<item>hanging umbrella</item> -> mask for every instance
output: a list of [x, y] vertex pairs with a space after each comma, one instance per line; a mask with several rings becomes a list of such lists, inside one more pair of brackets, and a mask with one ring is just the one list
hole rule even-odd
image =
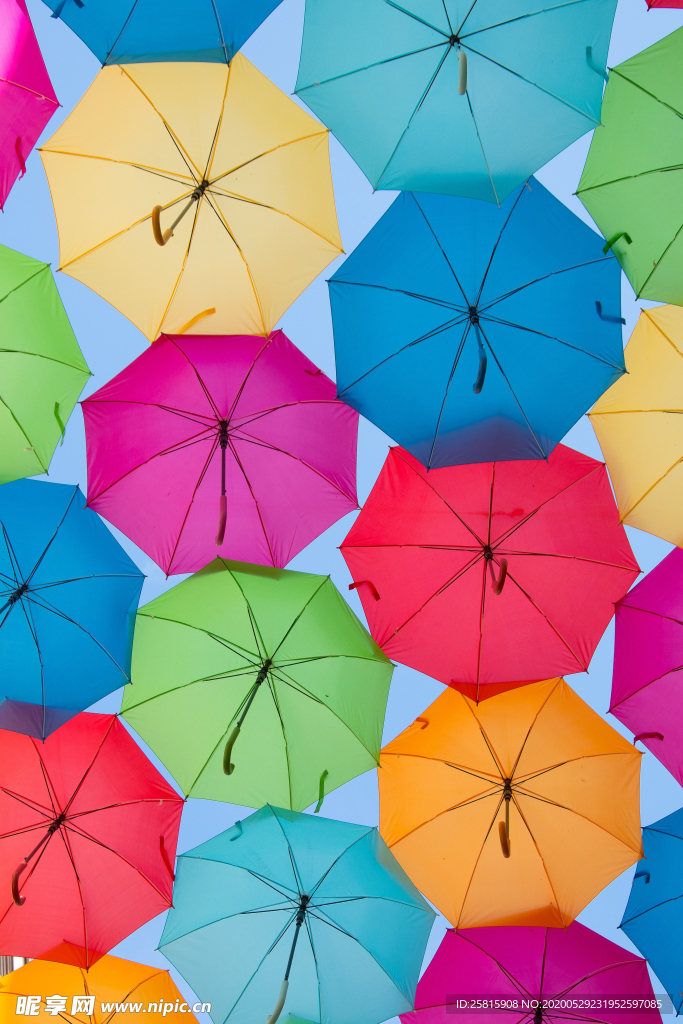
[[2, 371], [0, 389], [0, 483], [31, 475], [46, 473], [55, 447], [64, 434], [67, 421], [90, 374], [71, 327], [54, 282], [49, 266], [4, 246], [0, 246], [0, 359]]
[[624, 373], [620, 307], [620, 270], [616, 260], [602, 253], [602, 239], [533, 179], [516, 190], [499, 209], [475, 200], [403, 192], [329, 282], [335, 339], [338, 395], [400, 443], [428, 468], [493, 460], [544, 459], [600, 394]]
[[[462, 1024], [501, 1024], [501, 1015], [515, 1024], [538, 1024], [565, 1021], [591, 1022], [595, 1024], [662, 1024], [645, 961], [575, 921], [568, 928], [506, 927], [448, 930], [417, 987], [414, 1012], [401, 1015], [402, 1024], [451, 1024], [453, 1012]], [[469, 1000], [481, 1000], [481, 1008], [468, 1010]]]
[[388, 3], [381, 0], [307, 0], [301, 58], [295, 91], [339, 139], [376, 189], [405, 189], [461, 195], [498, 203], [547, 161], [599, 124], [603, 81], [616, 0], [589, 0], [576, 4], [541, 3], [520, 0], [510, 8], [492, 0]]
[[494, 463], [428, 471], [403, 449], [393, 448], [364, 507], [341, 547], [375, 639], [389, 657], [422, 671], [478, 700], [545, 675], [585, 671], [614, 610], [613, 603], [624, 595], [639, 571], [616, 511], [604, 465], [559, 444], [547, 460]]
[[683, 904], [683, 876], [681, 872], [681, 858], [683, 854], [683, 808], [656, 822], [643, 828], [643, 859], [636, 868], [628, 903], [620, 927], [646, 959], [671, 999], [678, 1015], [683, 1007], [683, 972], [680, 953], [683, 931], [681, 908]]
[[[110, 956], [104, 956], [86, 970], [82, 967], [37, 960], [32, 961], [0, 979], [0, 1022], [16, 1024], [18, 1000], [24, 999], [23, 1006], [27, 1007], [26, 998], [38, 998], [39, 1014], [48, 1013], [72, 1024], [120, 1024], [123, 1020], [140, 1024], [154, 1024], [172, 1012], [190, 1013], [186, 1024], [194, 1024], [195, 1018], [166, 970]], [[179, 1003], [185, 1009], [175, 1010]]]
[[217, 544], [225, 556], [281, 567], [336, 520], [358, 507], [355, 487], [357, 414], [335, 398], [335, 385], [278, 330], [268, 337], [164, 336], [123, 371], [83, 402], [88, 452], [88, 503], [153, 558], [167, 574], [197, 571], [215, 557]]
[[673, 8], [678, 9], [683, 8], [683, 0], [646, 0], [648, 6], [648, 10], [654, 8]]
[[166, 0], [162, 5], [156, 0], [135, 0], [122, 4], [113, 4], [105, 0], [45, 0], [54, 18], [61, 18], [88, 46], [103, 65], [167, 61], [187, 61], [228, 63], [265, 18], [279, 5], [280, 0], [201, 0]]
[[642, 856], [639, 811], [640, 753], [576, 695], [563, 679], [551, 679], [498, 695], [479, 705], [449, 688], [413, 724], [382, 750], [379, 773], [380, 833], [413, 882], [456, 928], [511, 925], [565, 928], [604, 887]]
[[589, 414], [609, 470], [622, 522], [678, 544], [683, 544], [683, 529], [680, 512], [683, 495], [683, 401], [681, 397], [683, 384], [683, 311], [675, 305], [643, 310], [625, 350], [627, 374], [600, 398]]
[[681, 128], [683, 101], [678, 83], [683, 53], [683, 27], [612, 69], [602, 109], [602, 125], [596, 130], [577, 191], [579, 197], [607, 240], [605, 248], [614, 251], [638, 297], [683, 304], [683, 205], [680, 198], [683, 178], [683, 135]]
[[291, 303], [341, 251], [330, 172], [327, 131], [252, 66], [240, 53], [228, 65], [181, 62], [104, 67], [69, 117], [41, 149], [59, 227], [61, 270], [92, 288], [129, 318], [151, 340], [163, 333], [267, 334]]
[[616, 620], [614, 666], [610, 712], [634, 733], [636, 742], [640, 740], [683, 786], [683, 680], [681, 673], [683, 666], [683, 551], [676, 548], [616, 605]]
[[[273, 1024], [284, 1007], [298, 1019], [326, 1024], [374, 1024], [413, 1007], [415, 988], [434, 915], [386, 847], [375, 828], [317, 818], [267, 805], [227, 831], [179, 857], [173, 909], [167, 919], [159, 947], [201, 998], [211, 1002], [211, 1019], [218, 1024], [247, 1024], [267, 1018]], [[225, 971], [226, 950], [230, 956], [230, 970]]]
[[129, 677], [135, 615], [144, 577], [94, 512], [85, 508], [85, 498], [77, 486], [21, 480], [0, 487], [0, 656], [3, 678], [0, 705], [0, 727], [44, 739], [68, 719], [125, 683]]
[[43, 742], [13, 732], [0, 733], [0, 909], [0, 953], [72, 964], [87, 969], [130, 933], [171, 905], [174, 857], [183, 800], [164, 780], [114, 715], [82, 713]]
[[132, 672], [133, 685], [125, 688], [121, 713], [164, 764], [187, 796], [255, 806], [270, 798], [299, 811], [318, 799], [318, 811], [325, 794], [378, 764], [384, 715], [393, 666], [377, 647], [328, 577], [216, 559], [208, 567], [139, 609]]
[[45, 66], [24, 0], [0, 0], [0, 23], [2, 27], [0, 38], [0, 211], [17, 177], [23, 177], [26, 171], [25, 162], [43, 129], [59, 105]]

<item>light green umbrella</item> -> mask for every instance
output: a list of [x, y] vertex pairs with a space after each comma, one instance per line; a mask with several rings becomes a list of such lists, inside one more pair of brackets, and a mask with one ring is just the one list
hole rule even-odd
[[186, 795], [258, 807], [267, 802], [300, 811], [317, 799], [319, 808], [323, 795], [378, 764], [384, 715], [393, 667], [327, 577], [219, 559], [138, 610], [130, 685], [125, 686], [122, 715], [166, 766]]
[[0, 245], [0, 484], [20, 478], [46, 473], [57, 443], [63, 438], [66, 423], [90, 374], [67, 317], [48, 265]]
[[683, 89], [681, 71], [683, 64], [683, 32], [681, 28], [611, 70], [602, 108], [602, 126], [596, 128], [577, 192], [579, 197], [607, 240], [606, 250], [610, 247], [621, 264], [638, 297], [683, 305]]

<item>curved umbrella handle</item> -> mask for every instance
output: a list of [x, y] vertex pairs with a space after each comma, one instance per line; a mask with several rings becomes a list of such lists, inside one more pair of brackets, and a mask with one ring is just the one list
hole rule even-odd
[[27, 865], [27, 861], [23, 861], [13, 873], [11, 881], [11, 891], [13, 900], [16, 906], [21, 906], [26, 902], [26, 898], [19, 895], [19, 877], [25, 869]]
[[501, 821], [499, 824], [499, 836], [503, 855], [506, 859], [510, 857], [510, 841], [507, 832], [505, 822]]
[[479, 349], [479, 365], [478, 374], [474, 385], [473, 386], [473, 392], [478, 395], [482, 390], [485, 379], [487, 367], [487, 356], [484, 348], [480, 342]]
[[467, 68], [467, 56], [464, 50], [460, 49], [458, 52], [459, 74], [458, 81], [458, 95], [464, 95], [467, 91], [467, 81], [468, 77]]
[[154, 237], [157, 244], [161, 246], [164, 246], [172, 236], [173, 233], [171, 228], [162, 233], [160, 223], [160, 215], [163, 209], [161, 205], [154, 206], [151, 217]]
[[502, 557], [500, 564], [500, 572], [497, 581], [494, 582], [493, 591], [495, 595], [501, 595], [507, 575], [508, 567], [508, 560]]
[[286, 999], [289, 982], [286, 978], [282, 983], [278, 1000], [273, 1012], [267, 1019], [266, 1024], [275, 1024], [279, 1017], [283, 1008]]
[[350, 586], [347, 588], [351, 591], [356, 589], [362, 585], [367, 585], [370, 589], [372, 595], [376, 601], [380, 601], [380, 596], [376, 588], [372, 582], [367, 580], [361, 580], [348, 585]]
[[223, 771], [225, 775], [230, 775], [234, 772], [235, 765], [230, 762], [233, 747], [240, 732], [240, 727], [238, 723], [233, 730], [228, 739], [224, 750], [223, 761]]
[[634, 745], [639, 741], [646, 739], [658, 739], [662, 741], [665, 739], [662, 733], [656, 732], [645, 732], [635, 736], [633, 741]]
[[645, 885], [650, 883], [650, 872], [636, 872], [633, 879], [641, 878], [645, 878]]
[[628, 245], [632, 244], [632, 240], [630, 236], [627, 232], [621, 232], [614, 235], [608, 240], [603, 248], [603, 253], [606, 255], [608, 251], [612, 249], [616, 242], [623, 237]]
[[227, 518], [227, 495], [221, 494], [219, 500], [219, 520], [218, 531], [215, 540], [216, 546], [222, 546], [224, 540]]

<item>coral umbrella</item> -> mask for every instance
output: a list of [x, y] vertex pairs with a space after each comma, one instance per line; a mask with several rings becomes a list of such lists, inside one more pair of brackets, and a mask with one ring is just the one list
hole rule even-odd
[[3, 678], [0, 705], [0, 727], [43, 739], [73, 716], [128, 681], [136, 611], [144, 577], [97, 515], [84, 507], [85, 499], [78, 487], [22, 479], [0, 487], [0, 658]]
[[42, 743], [15, 733], [0, 733], [0, 953], [72, 964], [87, 969], [126, 936], [171, 905], [174, 857], [183, 801], [147, 759], [116, 716], [84, 713], [73, 719]]
[[163, 337], [82, 404], [86, 428], [88, 463], [88, 503], [146, 552], [167, 574], [197, 571], [215, 557], [217, 544], [226, 557], [281, 567], [336, 520], [358, 507], [355, 489], [357, 414], [335, 398], [335, 385], [278, 330], [268, 337]]
[[627, 373], [600, 398], [589, 414], [610, 474], [622, 522], [678, 544], [683, 544], [683, 527], [679, 510], [683, 501], [683, 399], [683, 309], [670, 305], [642, 311], [625, 350]]
[[359, 593], [373, 637], [388, 656], [432, 676], [477, 700], [549, 674], [585, 671], [614, 610], [612, 603], [622, 597], [639, 572], [612, 498], [604, 464], [559, 444], [547, 460], [491, 463], [428, 471], [400, 447], [391, 449], [373, 490], [341, 548]]
[[335, 334], [338, 395], [391, 436], [429, 468], [495, 460], [544, 459], [598, 396], [624, 372], [620, 308], [620, 270], [616, 260], [603, 254], [601, 238], [532, 178], [497, 208], [479, 201], [403, 192], [328, 282]]
[[0, 336], [4, 339], [0, 354], [1, 379], [0, 392], [0, 483], [46, 472], [57, 443], [63, 438], [67, 421], [90, 374], [66, 314], [48, 265], [0, 245]]
[[[451, 1024], [451, 1017], [455, 1012], [462, 1024], [499, 1024], [501, 1014], [514, 1024], [539, 1024], [543, 1021], [589, 1021], [601, 1024], [662, 1024], [645, 960], [575, 921], [566, 929], [530, 927], [500, 927], [448, 930], [417, 987], [414, 1012], [401, 1015], [402, 1024]], [[480, 1000], [480, 1008], [475, 1008], [474, 1000]]]
[[[257, 812], [179, 858], [173, 908], [166, 921], [159, 948], [203, 1000], [211, 1001], [211, 1018], [218, 1024], [247, 1024], [267, 1018], [273, 1024], [285, 1006], [290, 1020], [340, 1024], [374, 1024], [413, 1007], [415, 989], [434, 914], [383, 843], [375, 828], [301, 814], [266, 805]], [[225, 969], [226, 950], [230, 950], [230, 970]]]
[[[190, 1013], [189, 1007], [166, 970], [110, 956], [104, 956], [86, 970], [82, 967], [46, 961], [34, 960], [0, 979], [0, 1023], [16, 1024], [18, 1000], [32, 998], [40, 1013], [48, 1013], [72, 1024], [120, 1024], [122, 1012], [126, 1014], [126, 1020], [135, 1024], [156, 1024], [171, 1012]], [[183, 1019], [192, 1024], [195, 1018], [191, 1015]], [[194, 1004], [197, 1012], [202, 1004]]]
[[256, 806], [271, 800], [300, 811], [317, 799], [318, 812], [325, 794], [378, 764], [386, 704], [393, 667], [327, 577], [219, 559], [139, 610], [131, 671], [133, 684], [125, 688], [121, 713], [165, 765], [187, 796]]
[[48, 75], [28, 13], [25, 0], [0, 0], [0, 22], [2, 29], [0, 36], [0, 211], [18, 175], [23, 176], [26, 170], [25, 162], [40, 134], [59, 104]]
[[611, 69], [602, 109], [601, 125], [596, 129], [577, 191], [578, 196], [607, 239], [605, 249], [612, 248], [638, 297], [683, 304], [683, 202], [681, 198], [683, 177], [683, 100], [679, 84], [681, 63], [683, 59], [683, 27]]
[[613, 681], [609, 711], [635, 734], [635, 743], [640, 739], [683, 786], [683, 608], [683, 551], [676, 548], [616, 605], [616, 622]]
[[562, 679], [550, 679], [495, 696], [479, 705], [452, 689], [447, 689], [413, 724], [382, 750], [379, 771], [380, 833], [417, 887], [456, 928], [514, 925], [566, 928], [603, 888], [642, 856], [639, 811], [640, 752], [581, 700]]
[[164, 333], [268, 334], [289, 305], [341, 251], [329, 163], [328, 132], [238, 53], [228, 66], [214, 63], [158, 63], [111, 66], [102, 69], [75, 109], [40, 150], [49, 183], [59, 230], [61, 270], [94, 290], [122, 312], [151, 340]]

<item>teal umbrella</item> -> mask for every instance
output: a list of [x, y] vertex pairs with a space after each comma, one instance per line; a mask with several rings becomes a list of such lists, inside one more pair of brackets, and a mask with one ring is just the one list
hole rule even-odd
[[266, 805], [232, 828], [178, 858], [173, 908], [168, 916], [159, 947], [203, 1001], [211, 1002], [211, 1018], [215, 1023], [274, 1024], [283, 1009], [292, 1017], [322, 1024], [373, 1024], [412, 1009], [417, 981], [434, 915], [374, 828], [325, 819]]

